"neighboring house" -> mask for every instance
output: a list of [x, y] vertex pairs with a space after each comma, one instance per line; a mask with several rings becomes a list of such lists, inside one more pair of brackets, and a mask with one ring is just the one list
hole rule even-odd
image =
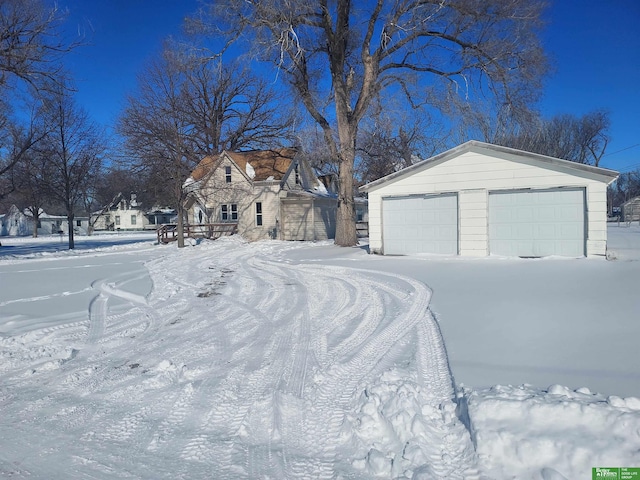
[[157, 208], [147, 211], [138, 203], [136, 194], [131, 194], [129, 198], [125, 197], [122, 193], [118, 193], [111, 203], [101, 210], [92, 214], [93, 229], [97, 231], [128, 231], [151, 230], [156, 229], [158, 225], [175, 222], [176, 218], [175, 210], [167, 208]]
[[[62, 216], [50, 215], [43, 212], [39, 216], [38, 234], [59, 234], [61, 231], [64, 235], [68, 233], [68, 222], [66, 216]], [[87, 235], [89, 223], [89, 218], [84, 216], [75, 216], [73, 222], [74, 233], [82, 235]]]
[[190, 222], [195, 224], [229, 222], [238, 223], [238, 232], [249, 241], [264, 239], [301, 240], [317, 240], [334, 238], [337, 201], [335, 193], [317, 178], [309, 164], [298, 156], [296, 149], [284, 148], [283, 149], [240, 152], [223, 152], [219, 155], [204, 158], [194, 170], [184, 186], [187, 196], [186, 206]]
[[[13, 204], [7, 214], [3, 216], [0, 228], [0, 236], [27, 236], [33, 234], [34, 224], [33, 218], [29, 211], [22, 212]], [[68, 224], [66, 216], [49, 215], [43, 211], [40, 214], [37, 229], [38, 235], [44, 235], [57, 234], [61, 231], [66, 235], [68, 232]], [[88, 217], [75, 216], [74, 221], [74, 233], [86, 235], [89, 221]]]
[[166, 224], [175, 224], [177, 221], [177, 214], [175, 209], [169, 208], [160, 208], [156, 207], [144, 213], [148, 221], [146, 228], [149, 229], [156, 229], [159, 225]]
[[128, 199], [120, 192], [108, 206], [99, 212], [92, 213], [92, 221], [94, 224], [94, 230], [98, 231], [105, 230], [144, 230], [148, 222], [143, 210], [139, 207], [135, 194], [132, 194]]
[[621, 216], [620, 220], [625, 222], [640, 221], [640, 196], [633, 198], [622, 204], [620, 210]]
[[11, 205], [7, 213], [2, 216], [0, 227], [0, 236], [25, 236], [33, 234], [33, 226], [32, 219], [19, 210], [15, 205]]
[[428, 253], [476, 256], [498, 255], [528, 257], [555, 255], [576, 257], [606, 255], [607, 225], [606, 187], [617, 178], [618, 172], [476, 141], [471, 141], [363, 186], [360, 190], [368, 193], [370, 252], [386, 254], [405, 254]]

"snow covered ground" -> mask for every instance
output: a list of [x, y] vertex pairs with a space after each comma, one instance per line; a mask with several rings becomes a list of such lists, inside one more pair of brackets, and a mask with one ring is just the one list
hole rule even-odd
[[236, 237], [198, 243], [184, 249], [155, 245], [150, 235], [80, 237], [76, 252], [67, 252], [59, 239], [1, 239], [0, 269], [0, 478], [185, 478], [389, 478], [566, 479], [589, 478], [593, 466], [640, 466], [640, 377], [637, 356], [640, 256], [640, 228], [610, 227], [611, 259], [562, 259], [526, 260], [370, 256], [364, 248], [341, 249], [326, 243], [261, 242], [248, 245]]

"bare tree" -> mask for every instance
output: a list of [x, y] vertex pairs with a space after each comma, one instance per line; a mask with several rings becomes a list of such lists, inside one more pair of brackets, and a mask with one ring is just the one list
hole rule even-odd
[[146, 171], [149, 177], [168, 186], [169, 201], [176, 207], [178, 223], [178, 247], [184, 247], [184, 194], [182, 185], [198, 161], [198, 156], [193, 136], [193, 126], [184, 108], [184, 71], [181, 64], [170, 51], [165, 51], [162, 57], [153, 61], [138, 78], [138, 91], [127, 98], [127, 105], [118, 123], [118, 131], [125, 139], [125, 148], [135, 163], [134, 168]]
[[66, 43], [62, 38], [59, 29], [65, 15], [59, 9], [57, 4], [38, 0], [0, 0], [0, 90], [13, 80], [21, 81], [38, 90], [47, 89], [53, 86], [59, 87], [65, 84], [61, 59], [64, 55], [79, 45], [79, 42]]
[[260, 59], [272, 61], [293, 87], [311, 118], [322, 128], [331, 157], [338, 159], [340, 182], [336, 244], [346, 246], [357, 244], [353, 191], [354, 166], [359, 125], [368, 112], [372, 100], [380, 93], [403, 95], [414, 104], [426, 103], [438, 109], [440, 94], [448, 90], [471, 100], [488, 94], [503, 103], [516, 105], [530, 101], [545, 67], [545, 61], [537, 34], [544, 3], [534, 0], [490, 0], [390, 1], [380, 0], [357, 4], [349, 0], [288, 0], [285, 5], [277, 0], [229, 0], [213, 2], [189, 22], [191, 30], [251, 42], [252, 50]]
[[[243, 148], [271, 148], [287, 137], [294, 118], [293, 110], [284, 108], [275, 91], [262, 79], [256, 77], [245, 67], [236, 62], [223, 64], [221, 60], [192, 55], [181, 58], [181, 68], [184, 72], [183, 97], [183, 109], [193, 127], [193, 141], [198, 153], [202, 155], [216, 154], [224, 150], [234, 151]], [[185, 50], [173, 50], [173, 55]]]
[[371, 182], [413, 164], [417, 160], [428, 158], [437, 152], [445, 149], [448, 136], [436, 122], [429, 117], [429, 112], [422, 109], [392, 109], [389, 102], [382, 103], [377, 100], [372, 106], [370, 115], [364, 119], [358, 139], [356, 166], [358, 180], [362, 183]]
[[40, 220], [40, 216], [46, 207], [51, 205], [49, 182], [53, 175], [52, 166], [47, 155], [43, 155], [35, 149], [29, 149], [21, 162], [16, 165], [13, 171], [13, 176], [15, 187], [15, 191], [11, 197], [14, 203], [20, 208], [29, 212], [33, 220], [33, 237], [38, 237], [38, 227]]
[[640, 169], [636, 169], [628, 172], [621, 173], [617, 180], [608, 187], [608, 203], [609, 208], [616, 206], [618, 207], [627, 201], [637, 196], [640, 196]]
[[255, 148], [273, 145], [274, 139], [285, 137], [290, 121], [289, 116], [281, 114], [274, 105], [274, 95], [264, 83], [253, 78], [248, 71], [194, 55], [190, 49], [165, 49], [162, 57], [151, 64], [139, 79], [139, 91], [128, 99], [128, 104], [119, 122], [119, 131], [126, 139], [126, 151], [138, 161], [137, 167], [145, 171], [150, 180], [169, 186], [169, 195], [178, 215], [178, 246], [184, 246], [183, 232], [185, 191], [183, 185], [196, 165], [204, 156], [217, 154], [224, 149]]
[[[29, 92], [43, 93], [58, 88], [66, 88], [66, 81], [62, 63], [63, 56], [80, 45], [80, 41], [67, 42], [62, 38], [60, 27], [65, 17], [56, 4], [40, 0], [0, 0], [0, 99], [7, 98], [7, 102], [0, 100], [0, 199], [15, 189], [12, 180], [12, 170], [24, 157], [27, 152], [41, 139], [34, 128], [34, 109], [31, 105], [21, 106], [25, 118], [31, 113], [31, 121], [26, 124], [11, 117], [9, 111], [12, 105], [17, 105], [17, 99]], [[20, 83], [27, 88], [19, 88]], [[9, 91], [13, 95], [5, 95]]]
[[81, 207], [88, 190], [94, 186], [94, 179], [100, 174], [105, 147], [103, 133], [90, 119], [85, 111], [76, 105], [66, 90], [61, 89], [46, 99], [43, 114], [49, 133], [37, 147], [38, 154], [48, 159], [50, 166], [50, 173], [46, 185], [51, 199], [62, 207], [66, 213], [68, 224], [69, 250], [74, 248], [74, 221], [76, 210]]
[[610, 120], [607, 112], [598, 110], [579, 117], [567, 114], [558, 115], [548, 120], [536, 118], [525, 124], [521, 124], [517, 132], [495, 139], [499, 144], [584, 164], [598, 166], [605, 153], [609, 141], [608, 130], [610, 126]]
[[28, 155], [33, 146], [43, 139], [47, 133], [40, 118], [39, 109], [33, 106], [24, 112], [28, 115], [28, 124], [23, 120], [19, 120], [11, 115], [9, 106], [0, 101], [0, 200], [15, 190], [15, 177], [12, 170]]

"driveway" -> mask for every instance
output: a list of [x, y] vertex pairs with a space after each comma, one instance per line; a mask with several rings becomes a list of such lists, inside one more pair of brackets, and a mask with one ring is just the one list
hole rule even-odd
[[[433, 289], [431, 307], [441, 324], [452, 370], [457, 383], [480, 387], [498, 384], [509, 385], [531, 384], [544, 388], [556, 383], [575, 389], [583, 386], [605, 394], [640, 397], [640, 374], [637, 357], [637, 343], [640, 336], [640, 296], [637, 291], [640, 271], [640, 227], [609, 226], [609, 245], [617, 260], [593, 259], [514, 259], [494, 258], [464, 259], [459, 257], [421, 256], [388, 256], [366, 255], [366, 245], [350, 249], [340, 249], [328, 244], [316, 246], [316, 261], [407, 275], [423, 282]], [[292, 260], [309, 262], [309, 251], [291, 252]]]

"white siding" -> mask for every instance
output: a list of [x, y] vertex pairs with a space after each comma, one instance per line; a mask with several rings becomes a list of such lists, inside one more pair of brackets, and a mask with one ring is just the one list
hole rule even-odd
[[[253, 194], [245, 197], [239, 200], [242, 206], [239, 213], [239, 233], [245, 238], [250, 241], [254, 241], [272, 238], [276, 238], [279, 221], [279, 200], [278, 196], [279, 184], [268, 183], [255, 185]], [[257, 225], [256, 216], [256, 202], [262, 203], [262, 225]]]
[[309, 199], [281, 199], [282, 235], [282, 240], [315, 240], [314, 223], [314, 210], [312, 201]]
[[335, 238], [336, 220], [336, 214], [337, 204], [335, 200], [331, 199], [314, 199], [314, 240], [325, 240]]
[[336, 201], [333, 199], [315, 198], [297, 198], [280, 198], [281, 211], [280, 234], [282, 240], [303, 240], [310, 241], [331, 239], [335, 237], [336, 207]]
[[488, 204], [488, 191], [516, 189], [546, 189], [558, 187], [585, 187], [587, 194], [587, 255], [604, 255], [606, 251], [606, 183], [575, 169], [562, 165], [551, 164], [543, 166], [532, 159], [498, 152], [489, 154], [471, 151], [466, 152], [428, 168], [413, 170], [390, 181], [369, 189], [369, 231], [371, 252], [383, 252], [382, 229], [382, 196], [459, 192], [460, 238], [460, 255], [488, 255]]
[[460, 240], [459, 251], [460, 255], [465, 256], [486, 256], [488, 253], [487, 218], [486, 214], [488, 206], [487, 190], [482, 189], [475, 190], [461, 190], [459, 193], [459, 242]]

